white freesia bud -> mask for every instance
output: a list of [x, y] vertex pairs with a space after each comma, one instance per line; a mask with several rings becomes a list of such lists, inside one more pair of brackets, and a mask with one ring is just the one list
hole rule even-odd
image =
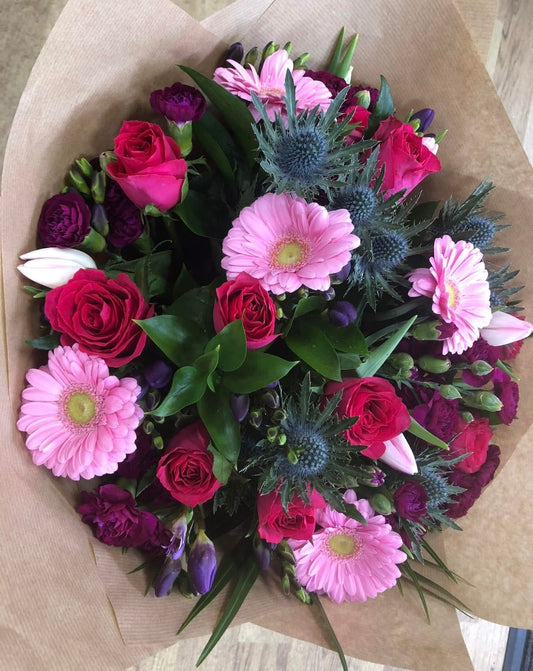
[[438, 143], [436, 143], [435, 138], [430, 136], [426, 136], [422, 137], [422, 144], [434, 154], [436, 155], [439, 147]]
[[418, 470], [416, 460], [407, 440], [402, 433], [388, 441], [384, 441], [385, 447], [385, 451], [379, 459], [394, 469], [411, 475], [417, 473]]
[[31, 281], [52, 289], [63, 285], [69, 281], [79, 269], [96, 268], [94, 260], [87, 254], [81, 251], [69, 248], [57, 248], [53, 247], [38, 249], [19, 256], [25, 263], [18, 266], [18, 270]]

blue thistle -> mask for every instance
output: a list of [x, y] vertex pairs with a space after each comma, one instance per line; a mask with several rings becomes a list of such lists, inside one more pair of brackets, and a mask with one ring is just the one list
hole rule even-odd
[[350, 214], [355, 234], [359, 233], [360, 229], [371, 222], [377, 210], [379, 203], [378, 198], [371, 187], [364, 185], [351, 185], [341, 190], [336, 194], [331, 202], [331, 209], [346, 209]]
[[377, 236], [372, 239], [371, 246], [372, 261], [371, 262], [372, 269], [378, 272], [383, 273], [391, 270], [404, 261], [409, 251], [409, 245], [406, 239], [400, 233], [392, 231]]
[[276, 461], [276, 467], [283, 476], [306, 480], [313, 476], [320, 474], [328, 463], [331, 449], [327, 439], [311, 424], [304, 422], [290, 420], [285, 422], [284, 431], [287, 438], [286, 445], [290, 453], [297, 456], [297, 462], [293, 464], [285, 453], [280, 455]]
[[319, 180], [323, 172], [327, 158], [328, 146], [327, 139], [319, 128], [297, 128], [294, 133], [279, 137], [274, 147], [274, 156], [280, 175], [283, 180], [297, 184], [305, 184]]
[[448, 483], [444, 477], [428, 467], [421, 468], [420, 474], [424, 478], [422, 483], [427, 492], [428, 500], [427, 505], [428, 509], [437, 508], [445, 503], [449, 500]]
[[464, 220], [453, 233], [454, 239], [458, 239], [467, 240], [480, 250], [482, 250], [490, 246], [498, 229], [492, 220], [486, 218], [481, 216], [471, 216]]

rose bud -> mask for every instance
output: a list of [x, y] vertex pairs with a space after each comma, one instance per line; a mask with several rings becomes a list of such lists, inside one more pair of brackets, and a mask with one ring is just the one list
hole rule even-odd
[[32, 281], [52, 289], [66, 284], [79, 269], [96, 268], [94, 260], [87, 254], [81, 251], [73, 249], [51, 247], [31, 251], [19, 257], [26, 262], [17, 267], [20, 272]]
[[165, 362], [161, 360], [156, 360], [146, 367], [144, 371], [144, 377], [149, 386], [156, 389], [162, 389], [170, 382], [174, 369]]
[[192, 587], [194, 592], [198, 594], [204, 594], [209, 591], [213, 583], [217, 567], [215, 548], [213, 543], [207, 536], [203, 530], [200, 530], [196, 539], [188, 555], [188, 572]]
[[47, 247], [74, 247], [80, 245], [90, 233], [91, 212], [82, 196], [75, 192], [54, 195], [44, 203], [38, 222], [38, 235], [42, 244]]
[[357, 312], [355, 307], [348, 301], [337, 301], [328, 308], [328, 317], [330, 322], [335, 326], [341, 328], [345, 327], [354, 322], [357, 317]]

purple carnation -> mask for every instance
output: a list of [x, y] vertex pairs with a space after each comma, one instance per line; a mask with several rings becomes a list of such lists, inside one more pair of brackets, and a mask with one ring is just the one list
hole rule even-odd
[[[307, 70], [304, 75], [321, 82], [329, 89], [333, 99], [348, 85], [344, 79], [326, 71], [319, 71]], [[371, 101], [369, 109], [372, 110], [376, 103], [379, 91], [376, 89], [359, 85], [357, 86], [350, 86], [345, 99], [341, 107], [340, 113], [345, 111], [348, 107], [352, 107], [359, 104], [357, 96], [357, 92], [365, 90], [369, 92]]]
[[156, 464], [160, 455], [152, 448], [151, 439], [144, 431], [141, 425], [136, 432], [136, 447], [135, 451], [127, 455], [125, 459], [119, 463], [116, 473], [118, 477], [135, 480], [139, 480], [144, 473], [149, 470], [151, 466]]
[[519, 387], [517, 383], [512, 380], [509, 375], [498, 369], [494, 370], [493, 380], [494, 388], [493, 393], [499, 398], [503, 405], [501, 409], [498, 413], [499, 418], [504, 424], [509, 425], [516, 418], [519, 399]]
[[159, 114], [164, 115], [168, 120], [178, 124], [182, 124], [192, 121], [196, 121], [204, 114], [206, 102], [204, 96], [195, 88], [176, 81], [172, 86], [152, 92], [150, 99], [150, 103], [154, 111]]
[[407, 481], [398, 488], [394, 494], [394, 503], [397, 513], [402, 517], [411, 521], [418, 522], [421, 518], [427, 514], [427, 502], [428, 498], [426, 490], [420, 483], [413, 481]]
[[412, 411], [412, 417], [425, 428], [443, 441], [448, 442], [457, 434], [460, 416], [458, 399], [449, 400], [442, 397], [439, 392], [435, 390], [432, 396], [426, 404], [416, 406]]
[[38, 222], [38, 235], [43, 247], [75, 247], [82, 243], [90, 231], [91, 213], [89, 208], [80, 194], [73, 191], [53, 196], [44, 203]]
[[105, 544], [115, 546], [140, 548], [158, 555], [162, 545], [169, 536], [164, 527], [156, 516], [149, 512], [139, 510], [133, 497], [130, 493], [112, 484], [99, 486], [97, 493], [89, 492], [82, 492], [82, 503], [76, 510], [82, 517], [82, 521], [92, 527], [96, 537]]
[[114, 181], [110, 181], [107, 190], [104, 205], [109, 221], [109, 232], [107, 236], [107, 240], [113, 247], [121, 248], [134, 242], [138, 239], [143, 232], [143, 225], [140, 213], [138, 209], [126, 196], [118, 184]]
[[448, 477], [450, 484], [464, 488], [464, 492], [453, 495], [452, 502], [448, 504], [445, 514], [452, 519], [456, 519], [465, 515], [481, 494], [482, 490], [493, 478], [496, 470], [500, 462], [500, 448], [495, 445], [489, 445], [487, 455], [486, 461], [476, 473], [465, 473], [457, 469], [453, 470]]
[[[485, 361], [493, 367], [500, 357], [500, 348], [491, 346], [482, 338], [480, 337], [473, 345], [460, 355], [457, 356], [457, 360], [466, 362], [471, 364], [478, 360]], [[481, 387], [492, 379], [493, 372], [482, 376], [476, 375], [469, 370], [463, 370], [462, 375], [463, 381], [472, 386]]]

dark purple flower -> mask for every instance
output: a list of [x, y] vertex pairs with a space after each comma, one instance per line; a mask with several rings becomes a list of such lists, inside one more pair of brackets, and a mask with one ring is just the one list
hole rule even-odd
[[164, 115], [168, 120], [178, 124], [182, 124], [192, 121], [196, 121], [204, 114], [206, 101], [202, 94], [196, 88], [177, 82], [171, 86], [160, 90], [153, 91], [150, 97], [150, 103], [154, 111], [159, 114]]
[[[453, 359], [471, 364], [479, 360], [485, 361], [493, 367], [499, 358], [501, 348], [490, 346], [481, 336], [473, 345], [460, 355]], [[482, 386], [491, 380], [493, 376], [493, 372], [483, 376], [475, 375], [471, 370], [462, 370], [462, 379], [469, 385], [478, 387]]]
[[89, 492], [82, 492], [82, 503], [76, 510], [82, 517], [82, 521], [92, 527], [95, 535], [100, 541], [106, 544], [116, 546], [141, 548], [156, 553], [161, 550], [161, 543], [168, 539], [168, 533], [157, 517], [149, 512], [139, 510], [133, 497], [130, 493], [112, 484], [99, 486], [97, 493]]
[[424, 108], [412, 114], [411, 119], [419, 119], [420, 123], [417, 133], [418, 132], [423, 134], [433, 121], [435, 114], [433, 109], [429, 108]]
[[128, 199], [116, 181], [109, 180], [109, 184], [107, 190], [104, 205], [109, 222], [109, 232], [107, 236], [107, 241], [115, 247], [120, 248], [133, 243], [140, 237], [143, 232], [143, 225], [139, 209]]
[[74, 247], [80, 245], [90, 232], [91, 212], [81, 195], [75, 191], [53, 196], [44, 203], [38, 222], [38, 235], [43, 247]]
[[503, 404], [502, 408], [498, 413], [499, 418], [504, 424], [509, 425], [516, 418], [519, 399], [519, 386], [515, 381], [511, 380], [510, 376], [499, 369], [494, 370], [493, 380], [494, 388], [493, 392], [500, 400]]
[[350, 260], [339, 272], [332, 275], [331, 278], [332, 283], [341, 283], [345, 281], [348, 277], [351, 271], [352, 262]]
[[217, 568], [215, 548], [213, 543], [207, 536], [203, 530], [200, 530], [187, 558], [187, 568], [192, 588], [196, 594], [205, 594], [211, 589]]
[[353, 304], [348, 301], [336, 301], [329, 306], [327, 312], [330, 323], [337, 327], [345, 327], [354, 322], [357, 317], [357, 311]]
[[244, 420], [248, 413], [250, 404], [249, 396], [246, 394], [235, 394], [230, 399], [230, 406], [233, 414], [236, 421], [241, 422]]
[[425, 489], [420, 483], [413, 481], [407, 481], [398, 488], [394, 494], [394, 502], [398, 515], [411, 521], [418, 522], [420, 518], [427, 514], [427, 493]]
[[436, 389], [429, 400], [424, 404], [416, 406], [412, 411], [411, 416], [429, 431], [442, 440], [448, 442], [457, 434], [460, 416], [458, 399], [449, 400], [443, 398]]
[[456, 519], [465, 515], [479, 497], [483, 488], [493, 479], [496, 470], [500, 462], [500, 448], [495, 445], [490, 445], [488, 449], [486, 461], [477, 472], [471, 474], [462, 472], [455, 468], [448, 476], [449, 484], [464, 488], [464, 492], [453, 495], [452, 502], [448, 504], [445, 514], [452, 519]]
[[[328, 89], [334, 99], [342, 90], [348, 86], [344, 79], [326, 71], [320, 71], [306, 70], [305, 75], [315, 80], [321, 81]], [[340, 111], [342, 114], [348, 107], [352, 107], [359, 104], [358, 99], [356, 94], [360, 91], [368, 90], [371, 101], [369, 110], [373, 110], [380, 92], [376, 89], [360, 85], [357, 86], [350, 86], [347, 94]]]
[[158, 389], [164, 388], [171, 380], [173, 372], [173, 368], [162, 360], [156, 360], [147, 366], [144, 370], [144, 376], [147, 383], [152, 387]]
[[137, 480], [149, 469], [151, 465], [156, 463], [159, 457], [151, 445], [151, 438], [143, 431], [142, 426], [136, 432], [136, 450], [126, 456], [124, 460], [119, 463], [116, 474], [120, 477]]
[[236, 42], [229, 46], [229, 47], [224, 60], [230, 59], [239, 63], [241, 63], [244, 56], [244, 51], [242, 43]]

